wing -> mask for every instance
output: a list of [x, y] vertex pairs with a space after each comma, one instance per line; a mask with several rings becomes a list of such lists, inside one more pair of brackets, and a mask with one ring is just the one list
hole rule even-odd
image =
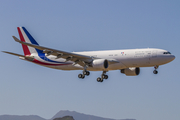
[[[96, 58], [89, 56], [78, 54], [67, 52], [59, 50], [54, 49], [41, 46], [33, 44], [32, 44], [25, 42], [20, 41], [19, 39], [14, 36], [13, 37], [15, 41], [28, 46], [38, 49], [43, 51], [44, 54], [45, 52], [47, 56], [49, 55], [53, 55], [57, 57], [57, 59], [59, 58], [63, 58], [67, 60], [65, 61], [69, 61], [69, 60], [74, 62], [74, 64], [78, 64], [82, 66], [83, 67], [87, 65], [90, 66], [91, 62], [95, 59], [99, 59], [100, 58]], [[114, 64], [119, 62], [115, 60], [108, 60], [109, 64]]]
[[63, 51], [54, 49], [41, 46], [37, 45], [24, 42], [20, 41], [19, 39], [14, 36], [13, 37], [15, 41], [28, 46], [38, 49], [43, 51], [44, 54], [45, 52], [47, 56], [52, 55], [56, 56], [58, 60], [58, 58], [63, 58], [67, 60], [67, 61], [71, 60], [72, 61], [76, 63], [74, 64], [79, 64], [84, 67], [84, 66], [89, 64], [91, 63], [93, 59], [89, 56], [82, 55], [68, 52]]

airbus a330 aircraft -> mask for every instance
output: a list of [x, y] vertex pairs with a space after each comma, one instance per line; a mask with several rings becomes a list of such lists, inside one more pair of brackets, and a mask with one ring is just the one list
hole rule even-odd
[[17, 56], [19, 56], [20, 59], [24, 60], [40, 65], [51, 68], [63, 70], [83, 70], [82, 74], [79, 74], [78, 77], [83, 79], [86, 76], [90, 75], [90, 71], [102, 71], [102, 73], [101, 77], [98, 77], [97, 80], [99, 82], [103, 82], [103, 79], [108, 79], [108, 75], [105, 73], [111, 70], [120, 70], [122, 74], [123, 73], [128, 76], [134, 76], [139, 75], [140, 71], [140, 67], [153, 67], [156, 69], [152, 72], [157, 75], [158, 71], [157, 70], [158, 66], [168, 63], [174, 60], [175, 58], [176, 57], [169, 52], [165, 50], [161, 49], [148, 48], [146, 49], [136, 49], [116, 50], [100, 51], [78, 52], [67, 52], [46, 47], [40, 46], [24, 27], [17, 27], [20, 38], [20, 40], [14, 36], [13, 37], [15, 41], [21, 43], [23, 48], [24, 54], [25, 55], [20, 55], [15, 53], [3, 51], [3, 52]]

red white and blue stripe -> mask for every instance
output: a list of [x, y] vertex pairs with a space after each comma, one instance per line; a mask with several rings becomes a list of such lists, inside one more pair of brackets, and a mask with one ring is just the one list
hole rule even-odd
[[[22, 44], [23, 49], [25, 57], [26, 56], [30, 56], [34, 54], [38, 55], [36, 56], [32, 62], [42, 65], [49, 66], [54, 66], [58, 65], [56, 66], [63, 65], [68, 65], [71, 63], [60, 62], [52, 60], [46, 57], [45, 53], [42, 52], [44, 51], [31, 47], [30, 47], [26, 45], [24, 45]], [[39, 45], [35, 40], [30, 34], [24, 27], [18, 27], [18, 29], [17, 27], [20, 38], [21, 41], [26, 42], [32, 44]]]

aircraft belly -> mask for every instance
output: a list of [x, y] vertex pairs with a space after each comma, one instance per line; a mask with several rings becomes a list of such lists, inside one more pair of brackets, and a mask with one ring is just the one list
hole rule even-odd
[[127, 68], [124, 64], [120, 62], [120, 63], [113, 64], [109, 65], [108, 70], [117, 70]]
[[55, 66], [45, 66], [47, 67], [61, 70], [82, 70], [82, 68], [71, 65], [65, 65], [57, 66], [59, 65]]
[[151, 66], [151, 62], [149, 58], [133, 58], [129, 59], [130, 58], [122, 60], [122, 63], [126, 65], [124, 66], [131, 67], [144, 67]]

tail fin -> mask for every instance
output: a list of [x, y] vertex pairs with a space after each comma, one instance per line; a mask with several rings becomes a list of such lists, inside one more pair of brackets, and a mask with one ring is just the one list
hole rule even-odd
[[[24, 27], [17, 27], [19, 35], [21, 41], [33, 44], [38, 45], [39, 45], [35, 40], [30, 34]], [[22, 43], [22, 46], [24, 53], [25, 56], [31, 55], [33, 53], [42, 53], [42, 51], [34, 48], [32, 47], [28, 47], [30, 46], [24, 45]]]

